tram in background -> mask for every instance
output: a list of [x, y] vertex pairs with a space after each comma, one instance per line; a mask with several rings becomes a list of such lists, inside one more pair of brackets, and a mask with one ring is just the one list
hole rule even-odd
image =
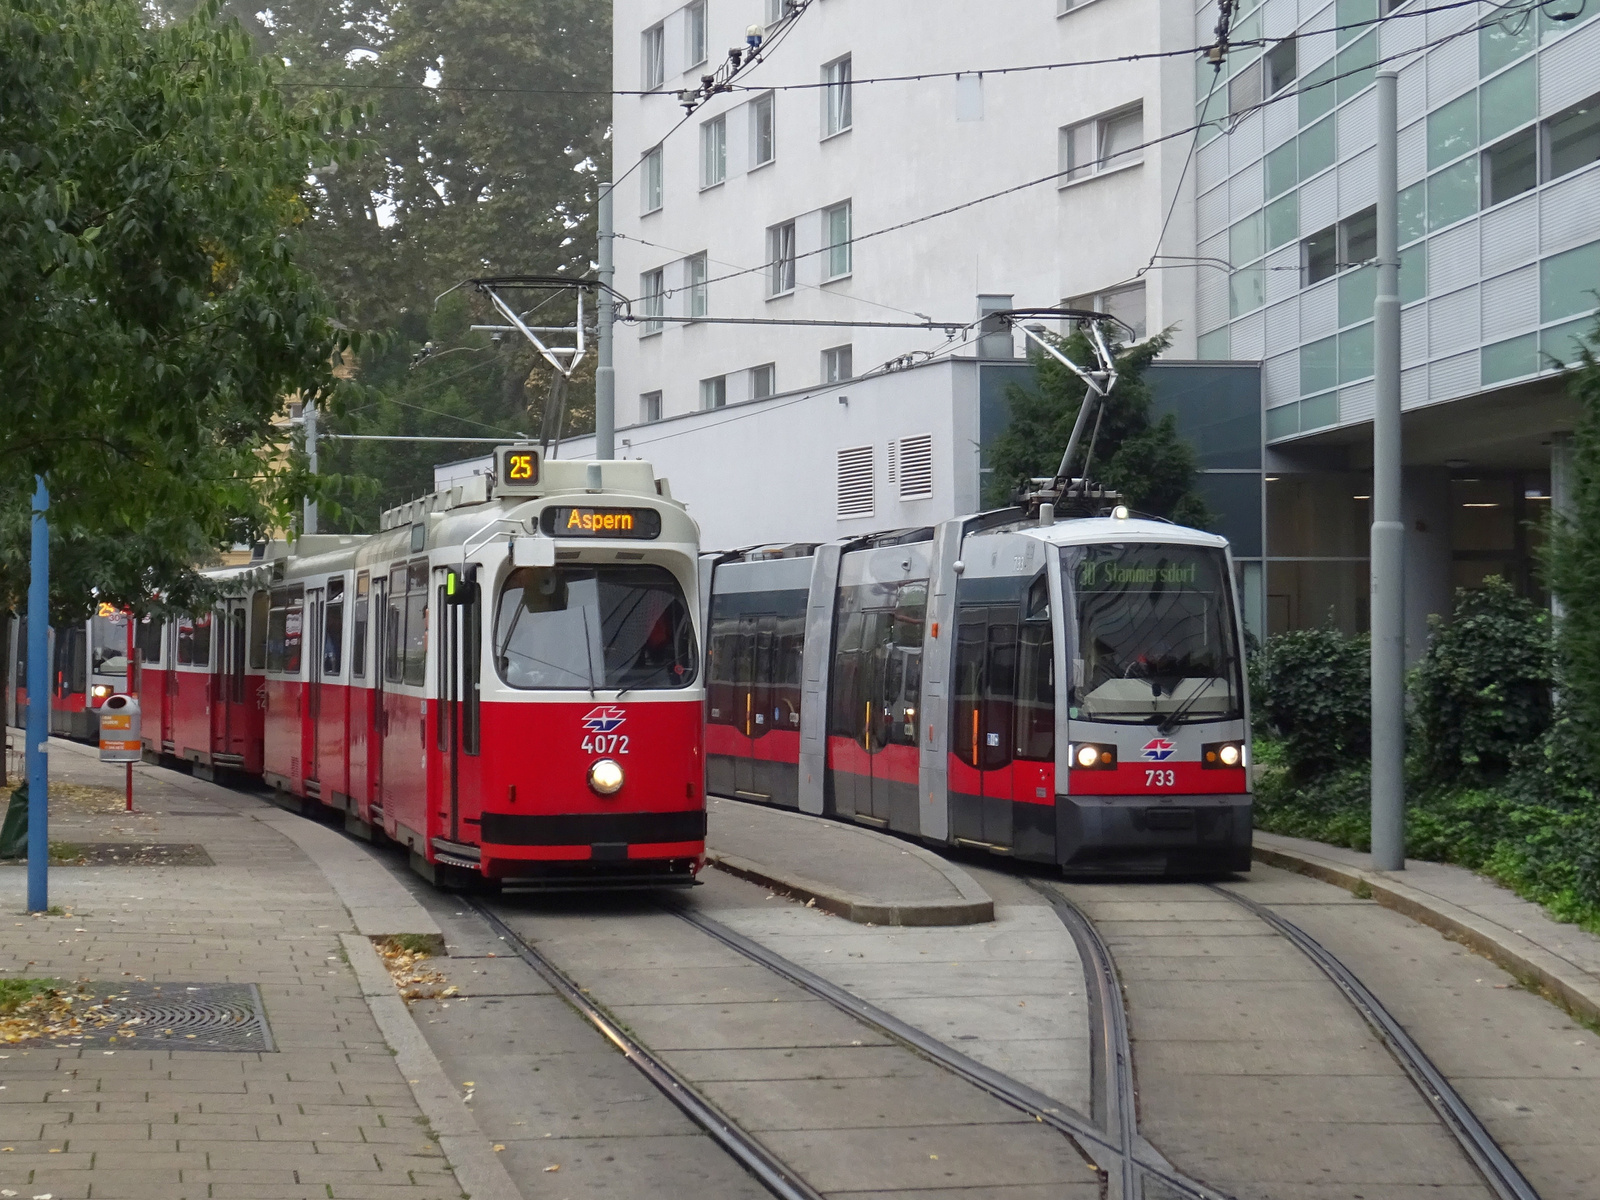
[[[84, 622], [48, 631], [47, 656], [51, 665], [49, 699], [50, 711], [49, 730], [51, 734], [83, 740], [97, 740], [99, 729], [98, 710], [107, 697], [127, 689], [127, 624], [124, 615], [106, 608]], [[10, 665], [4, 713], [8, 725], [24, 727], [29, 701], [27, 678], [27, 630], [25, 614], [6, 620], [7, 660]]]
[[287, 802], [342, 813], [347, 828], [369, 838], [379, 833], [408, 848], [413, 866], [431, 879], [460, 878], [463, 872], [529, 888], [688, 885], [704, 863], [703, 683], [699, 667], [698, 528], [647, 462], [543, 461], [537, 448], [507, 447], [496, 453], [497, 472], [386, 512], [375, 536], [314, 535], [266, 546], [257, 564], [216, 574], [230, 595], [203, 618], [143, 623], [139, 630], [140, 692], [147, 752], [189, 760], [202, 773], [222, 768], [260, 776]]
[[972, 847], [1080, 872], [1191, 874], [1249, 870], [1252, 820], [1246, 680], [1233, 568], [1224, 538], [1130, 515], [1119, 506], [1108, 516], [1058, 520], [1016, 508], [837, 542], [760, 548], [703, 558], [708, 608], [708, 791], [883, 828], [937, 843]]

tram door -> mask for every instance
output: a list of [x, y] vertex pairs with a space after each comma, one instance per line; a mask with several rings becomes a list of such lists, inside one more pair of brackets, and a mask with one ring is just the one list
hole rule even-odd
[[[306, 594], [306, 608], [309, 619], [308, 636], [304, 644], [308, 648], [305, 657], [308, 667], [306, 718], [302, 725], [302, 743], [304, 750], [304, 777], [307, 782], [319, 781], [319, 734], [324, 697], [323, 693], [326, 605], [324, 588], [308, 588]], [[310, 736], [305, 736], [308, 729]]]
[[956, 838], [1001, 847], [1012, 846], [1012, 763], [1015, 720], [1018, 610], [1013, 606], [962, 606], [958, 617], [955, 676], [955, 701], [952, 707], [950, 790], [951, 796], [951, 834]]
[[368, 794], [372, 808], [380, 815], [383, 809], [384, 741], [387, 729], [386, 690], [386, 657], [392, 620], [387, 607], [388, 578], [380, 573], [374, 573], [371, 583], [371, 619], [374, 627], [371, 658], [367, 665], [373, 682], [369, 715], [370, 723], [367, 754]]
[[176, 671], [177, 655], [177, 621], [168, 621], [165, 626], [165, 640], [164, 669], [162, 673], [163, 684], [160, 702], [161, 721], [160, 736], [163, 749], [176, 747], [174, 720], [174, 706], [180, 680]]
[[[214, 752], [243, 757], [246, 751], [247, 722], [246, 637], [247, 602], [243, 600], [224, 601], [218, 629], [219, 637], [213, 677], [212, 744]], [[249, 707], [254, 708], [254, 698], [249, 696]]]
[[475, 581], [457, 578], [451, 583], [452, 572], [439, 572], [446, 581], [436, 587], [436, 610], [439, 614], [437, 659], [438, 697], [434, 708], [436, 745], [445, 758], [444, 800], [448, 817], [449, 840], [474, 844], [480, 842], [481, 800], [480, 782], [473, 759], [479, 752], [478, 712], [480, 635]]

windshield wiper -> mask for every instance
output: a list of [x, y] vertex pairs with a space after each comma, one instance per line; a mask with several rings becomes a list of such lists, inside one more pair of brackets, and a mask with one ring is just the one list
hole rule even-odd
[[1163, 736], [1170, 735], [1182, 722], [1183, 718], [1197, 702], [1211, 682], [1221, 682], [1220, 677], [1213, 675], [1201, 680], [1189, 697], [1163, 720], [1157, 722], [1157, 729]]

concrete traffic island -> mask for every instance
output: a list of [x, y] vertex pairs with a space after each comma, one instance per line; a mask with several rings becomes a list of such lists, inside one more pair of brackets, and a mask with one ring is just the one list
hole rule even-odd
[[994, 900], [967, 872], [920, 845], [873, 830], [761, 805], [715, 797], [708, 798], [707, 858], [722, 871], [763, 885], [859, 924], [906, 926], [966, 925], [995, 921]]

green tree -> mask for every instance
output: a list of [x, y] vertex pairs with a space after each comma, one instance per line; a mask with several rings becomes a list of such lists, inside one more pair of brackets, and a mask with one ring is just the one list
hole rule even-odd
[[[1070, 472], [1081, 473], [1087, 460], [1091, 479], [1119, 491], [1131, 509], [1203, 529], [1211, 519], [1203, 498], [1192, 488], [1197, 465], [1193, 449], [1179, 436], [1173, 414], [1150, 420], [1151, 393], [1145, 374], [1150, 362], [1171, 344], [1164, 333], [1121, 350], [1116, 357], [1118, 381], [1103, 409], [1092, 414]], [[1012, 383], [1006, 392], [1011, 421], [992, 447], [993, 480], [986, 500], [1001, 505], [1033, 478], [1055, 475], [1087, 390], [1080, 379], [1048, 354], [1036, 353], [1029, 358], [1035, 374], [1031, 388]], [[1056, 342], [1075, 363], [1092, 362], [1090, 345], [1080, 331]], [[1098, 436], [1091, 437], [1098, 420]]]
[[[265, 14], [256, 0], [230, 0], [260, 54], [286, 63], [286, 77], [296, 85], [329, 84], [373, 98], [370, 121], [360, 131], [374, 153], [316, 178], [317, 202], [304, 229], [311, 259], [346, 324], [385, 333], [386, 348], [364, 352], [356, 366], [363, 393], [356, 418], [325, 422], [326, 429], [350, 433], [492, 436], [503, 427], [538, 434], [549, 386], [535, 354], [520, 338], [495, 346], [466, 330], [471, 321], [498, 323], [481, 299], [459, 293], [435, 312], [435, 298], [465, 278], [510, 274], [589, 275], [595, 248], [597, 184], [610, 174], [611, 5], [582, 0], [372, 0], [361, 5], [329, 4], [324, 0], [283, 0]], [[359, 495], [343, 489], [349, 527], [372, 528], [382, 506], [431, 489], [432, 463], [484, 450], [470, 445], [367, 443], [323, 448], [322, 463], [377, 480], [377, 489]], [[578, 380], [568, 398], [564, 436], [593, 429], [593, 381]], [[576, 312], [570, 296], [541, 308], [546, 325], [571, 321]], [[412, 369], [411, 357], [431, 339], [438, 354]]]
[[220, 545], [252, 536], [287, 512], [307, 485], [302, 468], [274, 455], [273, 417], [292, 392], [331, 405], [337, 387], [330, 364], [353, 343], [339, 328], [324, 294], [296, 257], [300, 231], [309, 209], [308, 170], [356, 151], [342, 136], [357, 116], [325, 97], [286, 103], [273, 64], [253, 57], [243, 33], [208, 2], [183, 19], [163, 20], [136, 0], [0, 0], [0, 379], [0, 461], [0, 594], [13, 602], [26, 583], [28, 508], [34, 474], [48, 478], [59, 554], [54, 573], [66, 606], [83, 604], [90, 585], [106, 600], [146, 603], [156, 587], [180, 592], [196, 583], [185, 565]]
[[1562, 735], [1576, 752], [1575, 761], [1588, 765], [1584, 773], [1592, 783], [1600, 772], [1600, 698], [1600, 574], [1600, 364], [1593, 347], [1600, 344], [1599, 325], [1571, 373], [1568, 390], [1580, 409], [1572, 441], [1568, 511], [1552, 514], [1544, 556], [1547, 583], [1562, 607], [1555, 625], [1556, 675], [1560, 703]]

